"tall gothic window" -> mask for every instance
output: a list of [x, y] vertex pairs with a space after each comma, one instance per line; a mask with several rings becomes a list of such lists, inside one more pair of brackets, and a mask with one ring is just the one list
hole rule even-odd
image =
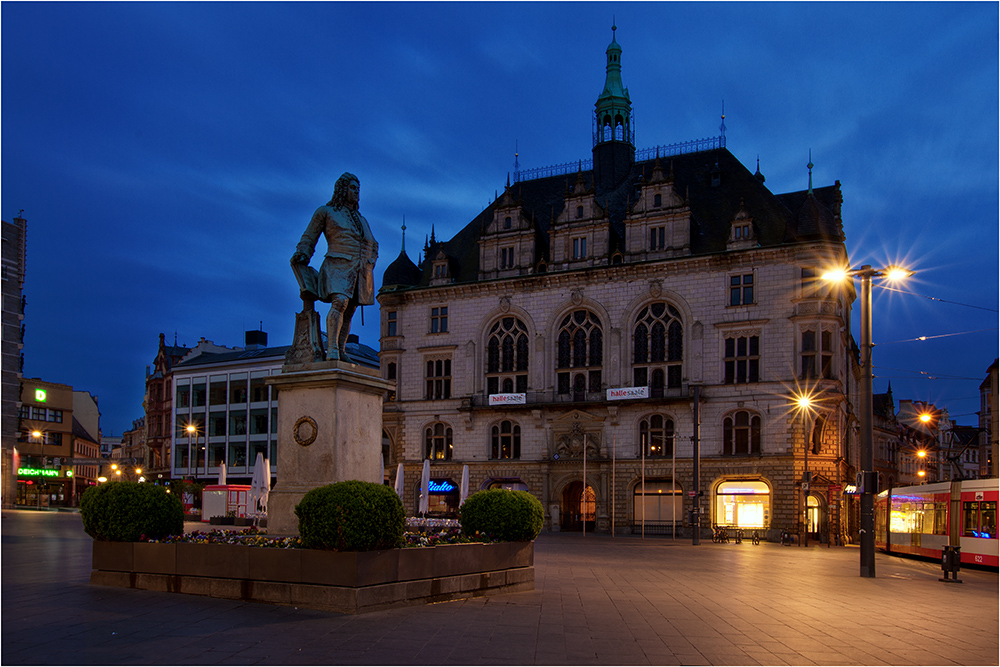
[[491, 459], [520, 459], [521, 437], [521, 427], [515, 423], [505, 420], [495, 425], [491, 428]]
[[740, 410], [724, 418], [724, 430], [723, 455], [732, 456], [755, 454], [760, 454], [761, 426], [760, 416], [746, 411]]
[[674, 423], [672, 419], [666, 418], [661, 415], [653, 415], [643, 419], [640, 423], [640, 445], [645, 452], [645, 457], [668, 457], [673, 455], [674, 439]]
[[560, 325], [560, 329], [557, 340], [557, 382], [559, 394], [574, 394], [576, 400], [584, 400], [587, 392], [600, 392], [602, 384], [603, 346], [603, 334], [600, 323], [596, 315], [586, 310], [576, 310], [565, 317]]
[[425, 455], [427, 459], [444, 460], [450, 460], [452, 457], [453, 446], [452, 437], [453, 433], [451, 427], [446, 424], [438, 422], [427, 427], [425, 431]]
[[491, 326], [487, 343], [487, 390], [488, 394], [507, 393], [522, 393], [527, 391], [529, 352], [527, 329], [523, 322], [514, 317], [504, 317]]
[[653, 397], [662, 396], [665, 388], [681, 388], [683, 349], [683, 330], [680, 313], [674, 306], [663, 302], [656, 302], [642, 309], [635, 321], [633, 332], [633, 386], [650, 386]]

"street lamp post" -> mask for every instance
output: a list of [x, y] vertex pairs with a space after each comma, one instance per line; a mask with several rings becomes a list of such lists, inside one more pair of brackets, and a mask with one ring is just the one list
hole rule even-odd
[[862, 373], [860, 390], [861, 458], [861, 471], [863, 483], [860, 508], [860, 576], [875, 578], [874, 511], [874, 499], [876, 476], [874, 470], [873, 431], [873, 398], [871, 292], [872, 278], [879, 277], [894, 280], [913, 275], [911, 271], [897, 267], [890, 267], [880, 270], [873, 269], [870, 265], [863, 265], [860, 269], [835, 271], [823, 275], [823, 279], [834, 280], [857, 276], [861, 283], [860, 364]]
[[811, 490], [811, 477], [809, 473], [808, 454], [810, 444], [808, 434], [808, 414], [813, 404], [812, 397], [804, 394], [795, 399], [801, 417], [803, 437], [804, 469], [802, 480], [802, 489], [803, 511], [800, 517], [803, 526], [801, 546], [808, 547], [809, 514], [808, 507], [808, 500]]

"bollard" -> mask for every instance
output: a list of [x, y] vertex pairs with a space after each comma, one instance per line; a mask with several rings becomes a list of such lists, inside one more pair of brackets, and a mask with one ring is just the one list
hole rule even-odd
[[[943, 572], [943, 577], [939, 581], [950, 583], [962, 583], [958, 576], [961, 566], [961, 546], [947, 545], [943, 547], [941, 567]], [[952, 578], [947, 577], [951, 572]]]

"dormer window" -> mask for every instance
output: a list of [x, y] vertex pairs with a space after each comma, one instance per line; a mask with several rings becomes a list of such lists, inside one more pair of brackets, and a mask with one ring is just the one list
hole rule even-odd
[[662, 206], [662, 195], [658, 193], [654, 195], [654, 207], [658, 208]]
[[507, 230], [511, 229], [512, 225], [512, 219], [510, 216], [506, 216], [504, 222], [503, 229]]
[[584, 209], [582, 205], [578, 206], [577, 205], [576, 214], [576, 218], [579, 219], [583, 218], [584, 213]]
[[439, 263], [434, 266], [434, 278], [443, 278], [447, 277], [447, 265], [443, 263]]

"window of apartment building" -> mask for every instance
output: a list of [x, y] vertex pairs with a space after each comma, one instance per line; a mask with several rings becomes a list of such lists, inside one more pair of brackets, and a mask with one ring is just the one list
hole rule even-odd
[[258, 408], [250, 411], [250, 435], [265, 435], [269, 432], [268, 421], [268, 412], [267, 408]]
[[209, 406], [225, 405], [227, 402], [227, 379], [225, 375], [220, 376], [211, 376], [209, 386]]
[[64, 418], [62, 410], [49, 409], [47, 413], [47, 421], [54, 423], [62, 423]]
[[640, 421], [639, 439], [641, 450], [646, 457], [668, 457], [673, 455], [674, 439], [674, 423], [672, 419], [659, 415], [652, 415]]
[[666, 226], [658, 226], [649, 228], [649, 250], [662, 250], [665, 246]]
[[761, 428], [761, 420], [759, 415], [740, 410], [724, 418], [723, 455], [732, 456], [755, 454], [760, 454]]
[[250, 398], [252, 403], [268, 402], [269, 394], [269, 388], [266, 383], [266, 372], [256, 372], [252, 374], [250, 382]]
[[46, 421], [47, 414], [46, 413], [46, 408], [42, 407], [31, 406], [30, 411], [30, 419], [37, 421]]
[[388, 337], [392, 337], [397, 335], [397, 328], [398, 324], [397, 317], [397, 311], [388, 311], [386, 314], [386, 328], [385, 335]]
[[753, 273], [743, 274], [730, 276], [729, 295], [729, 306], [748, 305], [755, 303], [754, 298], [754, 277]]
[[205, 407], [207, 396], [205, 378], [194, 378], [192, 386], [192, 407]]
[[683, 331], [679, 311], [672, 305], [662, 302], [657, 302], [644, 307], [636, 317], [633, 333], [633, 386], [651, 386], [653, 396], [662, 395], [664, 388], [680, 388], [682, 375]]
[[425, 398], [428, 400], [441, 400], [451, 398], [451, 383], [452, 379], [451, 358], [435, 359], [426, 361], [426, 368], [425, 379], [426, 387]]
[[499, 265], [500, 269], [507, 269], [514, 268], [514, 247], [505, 247], [500, 249], [500, 256]]
[[582, 259], [587, 257], [587, 240], [585, 236], [572, 239], [572, 244], [573, 248], [572, 255], [573, 259]]
[[561, 323], [557, 343], [557, 384], [559, 394], [569, 394], [572, 390], [574, 394], [580, 394], [579, 400], [583, 400], [586, 392], [598, 392], [602, 390], [603, 334], [600, 322], [595, 314], [587, 310], [577, 310], [566, 316]]
[[435, 307], [431, 309], [431, 316], [430, 333], [443, 333], [448, 331], [448, 307]]
[[753, 383], [759, 381], [759, 347], [759, 336], [746, 336], [726, 337], [724, 345], [724, 384], [732, 384]]
[[176, 408], [186, 408], [190, 407], [190, 385], [186, 383], [181, 384], [179, 383], [176, 388]]
[[801, 366], [800, 379], [814, 379], [818, 378], [833, 379], [833, 334], [829, 331], [820, 331], [817, 335], [816, 331], [807, 330], [801, 333]]
[[246, 413], [242, 412], [230, 413], [229, 427], [229, 435], [234, 436], [245, 436], [247, 431], [247, 420]]
[[491, 459], [519, 459], [521, 446], [521, 426], [508, 420], [504, 420], [498, 424], [494, 425], [491, 430]]
[[227, 417], [226, 413], [223, 409], [222, 411], [213, 411], [209, 413], [208, 428], [208, 435], [211, 437], [226, 435], [226, 429]]
[[237, 373], [230, 376], [229, 389], [230, 404], [238, 405], [247, 403], [248, 394], [247, 383], [248, 373]]
[[442, 460], [450, 460], [452, 457], [453, 446], [452, 437], [452, 428], [446, 424], [439, 422], [428, 426], [425, 430], [425, 454], [427, 459]]
[[508, 393], [522, 393], [527, 391], [527, 385], [529, 358], [527, 327], [516, 317], [504, 317], [491, 326], [487, 343], [487, 390], [489, 394]]

